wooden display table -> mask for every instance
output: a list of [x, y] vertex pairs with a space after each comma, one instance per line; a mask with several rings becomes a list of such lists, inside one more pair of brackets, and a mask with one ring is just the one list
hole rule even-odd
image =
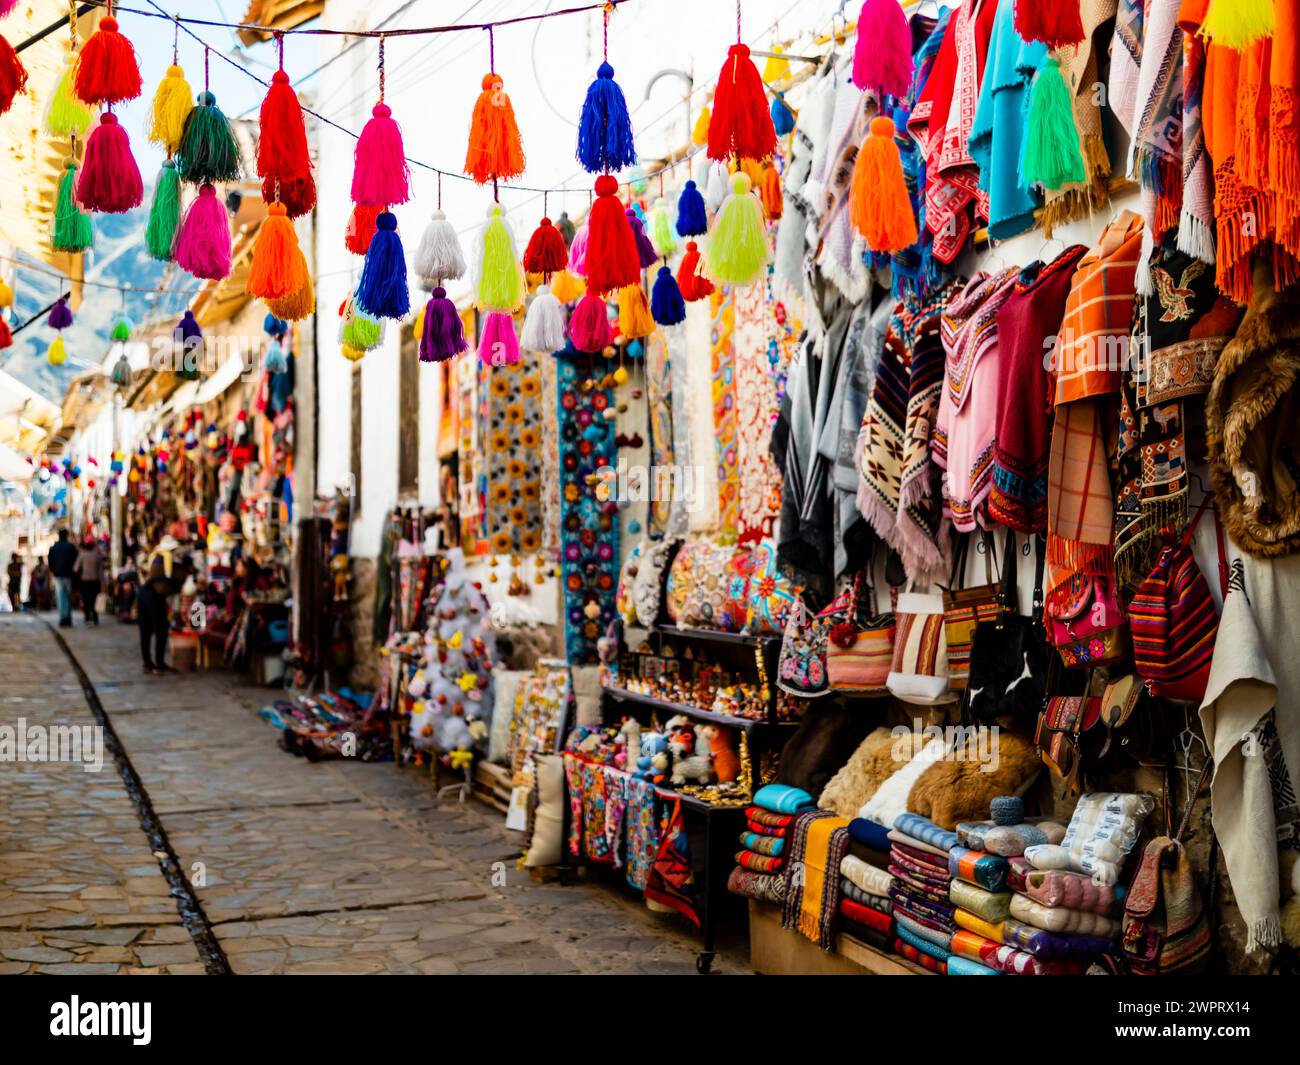
[[750, 965], [757, 973], [769, 975], [935, 975], [903, 958], [882, 952], [849, 936], [839, 935], [837, 951], [826, 952], [802, 935], [782, 928], [780, 907], [750, 899], [749, 907]]

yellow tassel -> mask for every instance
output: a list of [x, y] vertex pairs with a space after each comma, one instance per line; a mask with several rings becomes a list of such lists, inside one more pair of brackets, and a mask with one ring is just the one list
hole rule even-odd
[[655, 325], [643, 287], [638, 284], [623, 287], [618, 294], [619, 320], [619, 331], [625, 339], [633, 339], [648, 336], [654, 331]]
[[1202, 35], [1214, 44], [1237, 50], [1244, 49], [1260, 38], [1272, 36], [1276, 28], [1274, 0], [1214, 0], [1202, 26]]
[[701, 112], [697, 120], [692, 133], [692, 142], [698, 146], [705, 146], [708, 142], [708, 133], [711, 113], [709, 108], [705, 107]]
[[341, 351], [342, 355], [351, 362], [357, 362], [364, 356], [365, 352], [356, 349], [346, 345], [341, 345]]
[[765, 84], [771, 84], [786, 77], [790, 72], [789, 61], [783, 55], [784, 49], [779, 45], [773, 45], [772, 52], [776, 54], [767, 58], [762, 74], [762, 79]]
[[179, 65], [171, 65], [153, 97], [151, 121], [148, 136], [149, 141], [165, 148], [170, 155], [178, 150], [186, 120], [194, 106], [194, 95]]
[[571, 304], [577, 302], [585, 293], [586, 287], [583, 279], [566, 269], [555, 275], [551, 284], [551, 292], [561, 304]]

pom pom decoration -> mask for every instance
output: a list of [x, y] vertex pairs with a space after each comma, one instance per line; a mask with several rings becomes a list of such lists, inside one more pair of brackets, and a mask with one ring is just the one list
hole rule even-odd
[[256, 164], [258, 176], [265, 180], [279, 181], [282, 186], [292, 183], [312, 182], [311, 164], [301, 105], [285, 71], [282, 67], [274, 72], [266, 95], [261, 105]]
[[768, 261], [768, 250], [760, 201], [752, 194], [750, 178], [742, 171], [732, 175], [732, 191], [720, 209], [706, 248], [707, 263], [710, 274], [719, 281], [737, 284], [748, 284], [756, 279]]
[[128, 318], [123, 317], [118, 319], [115, 323], [111, 333], [111, 339], [115, 341], [125, 341], [129, 339], [134, 326]]
[[524, 286], [512, 231], [504, 219], [500, 205], [493, 205], [489, 210], [489, 217], [482, 230], [480, 251], [473, 280], [477, 305], [481, 311], [514, 312], [523, 302]]
[[317, 200], [315, 179], [308, 172], [307, 176], [287, 179], [278, 179], [268, 176], [262, 180], [262, 197], [265, 202], [270, 203], [277, 199], [285, 206], [287, 215], [291, 220], [300, 217], [310, 212], [316, 204]]
[[[732, 45], [718, 77], [709, 127], [707, 150], [708, 158], [719, 161], [744, 158], [764, 161], [775, 153], [777, 141], [761, 78], [750, 57], [749, 47], [739, 42]], [[910, 46], [906, 53], [910, 57]]]
[[467, 269], [462, 249], [454, 227], [449, 223], [441, 210], [435, 210], [423, 233], [416, 250], [413, 262], [414, 271], [418, 276], [431, 283], [461, 278]]
[[551, 292], [562, 305], [573, 304], [585, 294], [585, 284], [580, 277], [568, 270], [564, 270], [556, 274], [551, 283]]
[[266, 301], [269, 311], [278, 318], [287, 321], [301, 321], [315, 312], [315, 302], [314, 287], [304, 255], [300, 248], [298, 254], [300, 265], [298, 270], [304, 278], [304, 283], [297, 291], [279, 299]]
[[301, 257], [296, 232], [282, 204], [273, 201], [268, 207], [268, 213], [258, 230], [245, 289], [247, 294], [260, 299], [279, 299], [297, 291], [303, 284]]
[[704, 147], [708, 142], [708, 136], [711, 120], [711, 110], [705, 106], [697, 118], [692, 130], [692, 142], [697, 146]]
[[126, 353], [122, 352], [116, 361], [110, 375], [112, 383], [117, 387], [126, 388], [130, 386], [132, 379], [132, 371]]
[[652, 290], [650, 305], [651, 314], [656, 323], [666, 326], [677, 325], [686, 318], [685, 303], [682, 294], [669, 266], [665, 265], [659, 268]]
[[274, 374], [286, 372], [288, 368], [287, 357], [281, 344], [274, 340], [268, 345], [264, 354], [263, 367], [266, 372]]
[[906, 16], [897, 0], [865, 0], [859, 16], [851, 82], [860, 90], [886, 96], [903, 97], [908, 94], [913, 74], [911, 31]]
[[445, 288], [435, 287], [423, 313], [423, 323], [419, 348], [419, 357], [421, 362], [435, 362], [444, 361], [467, 350], [468, 346], [464, 336], [462, 322], [454, 304], [447, 296]]
[[69, 305], [68, 298], [64, 296], [59, 298], [50, 309], [47, 320], [49, 327], [55, 330], [60, 331], [69, 327], [73, 324], [73, 316]]
[[641, 266], [634, 235], [621, 202], [617, 197], [618, 182], [610, 174], [602, 174], [595, 182], [596, 199], [591, 208], [588, 221], [588, 238], [585, 261], [588, 290], [600, 296], [639, 281]]
[[795, 129], [795, 116], [793, 112], [785, 101], [783, 94], [775, 92], [769, 110], [774, 130], [778, 137], [786, 136]]
[[372, 116], [363, 128], [355, 148], [351, 198], [358, 205], [382, 207], [405, 203], [409, 200], [409, 169], [406, 161], [400, 128], [392, 116], [391, 109], [383, 101], [381, 92], [381, 99], [372, 110]]
[[146, 231], [146, 245], [151, 257], [159, 261], [171, 261], [180, 215], [180, 181], [174, 160], [168, 159], [162, 165], [155, 183]]
[[[1079, 44], [1085, 39], [1085, 32], [1082, 22], [1080, 0], [1015, 0], [1014, 23], [1018, 35], [1025, 41], [1040, 41], [1055, 49]], [[1233, 7], [1243, 6], [1249, 0], [1230, 0]], [[1214, 7], [1224, 7], [1229, 6], [1219, 1]], [[1271, 10], [1272, 0], [1265, 0]]]
[[544, 353], [550, 353], [563, 349], [566, 341], [565, 316], [562, 304], [544, 283], [536, 291], [528, 309], [519, 343], [522, 349]]
[[91, 132], [86, 144], [85, 156], [77, 176], [76, 198], [85, 210], [106, 213], [123, 213], [140, 205], [143, 199], [143, 185], [139, 170], [130, 149], [129, 136], [112, 111], [102, 115], [99, 125]]
[[613, 342], [614, 334], [610, 324], [605, 300], [589, 291], [580, 301], [570, 317], [568, 331], [575, 348], [583, 352], [594, 353], [601, 351]]
[[345, 245], [348, 251], [355, 255], [364, 256], [376, 230], [376, 220], [383, 207], [357, 204], [352, 210], [345, 231]]
[[198, 378], [202, 363], [204, 336], [192, 310], [187, 309], [182, 318], [173, 331], [173, 342], [178, 361], [175, 371], [179, 376], [188, 379]]
[[1276, 28], [1276, 18], [1274, 0], [1213, 0], [1202, 27], [1202, 34], [1214, 44], [1239, 50], [1245, 49], [1261, 37], [1273, 36]]
[[589, 235], [589, 224], [585, 221], [576, 229], [574, 239], [570, 242], [568, 268], [574, 275], [584, 277], [586, 273], [586, 258]]
[[119, 32], [117, 20], [112, 17], [110, 3], [110, 14], [101, 19], [95, 31], [82, 47], [76, 68], [74, 90], [80, 100], [88, 104], [108, 104], [134, 99], [142, 94], [142, 81], [135, 52], [130, 40]]
[[148, 140], [162, 147], [171, 155], [179, 150], [187, 119], [194, 106], [194, 95], [181, 67], [174, 62], [167, 70], [155, 93], [152, 103]]
[[400, 319], [409, 314], [410, 302], [405, 255], [397, 229], [396, 218], [389, 210], [378, 215], [376, 232], [367, 251], [356, 296], [357, 304], [368, 314], [379, 318]]
[[635, 162], [636, 158], [632, 127], [623, 92], [614, 79], [614, 68], [605, 60], [598, 68], [597, 75], [589, 87], [582, 107], [578, 136], [577, 159], [585, 170], [595, 173], [616, 171]]
[[650, 238], [659, 255], [664, 258], [671, 257], [677, 249], [677, 236], [667, 202], [660, 196], [653, 204], [648, 225]]
[[277, 317], [274, 313], [268, 312], [265, 316], [263, 322], [263, 330], [270, 336], [276, 339], [282, 340], [287, 335], [289, 327], [288, 322]]
[[499, 74], [490, 72], [482, 77], [481, 92], [474, 106], [464, 167], [464, 172], [480, 185], [499, 180], [508, 180], [525, 173], [525, 157], [520, 134], [511, 102], [503, 87], [503, 80]]
[[65, 58], [65, 70], [50, 99], [45, 118], [45, 130], [53, 136], [63, 138], [72, 136], [83, 137], [92, 122], [94, 115], [89, 107], [76, 98], [74, 90], [76, 55], [70, 52]]
[[766, 218], [770, 221], [778, 221], [783, 215], [783, 195], [780, 175], [774, 165], [769, 165], [764, 169], [759, 187], [761, 200]]
[[684, 301], [691, 302], [708, 297], [715, 290], [712, 282], [698, 273], [701, 256], [696, 241], [689, 241], [686, 246], [686, 250], [678, 269], [677, 284]]
[[84, 252], [93, 246], [94, 236], [92, 220], [77, 204], [74, 193], [78, 169], [74, 159], [69, 158], [64, 161], [64, 172], [60, 179], [52, 236], [52, 245], [55, 250], [77, 253]]
[[630, 340], [650, 335], [654, 330], [655, 324], [645, 292], [639, 283], [620, 288], [618, 295], [619, 332], [623, 337]]
[[6, 38], [0, 34], [0, 116], [9, 110], [16, 95], [25, 91], [28, 78], [28, 73], [20, 58]]
[[50, 344], [47, 350], [47, 360], [50, 365], [57, 366], [63, 364], [67, 358], [66, 350], [63, 339], [60, 335]]
[[206, 90], [198, 95], [198, 104], [191, 111], [186, 120], [177, 157], [180, 176], [186, 182], [199, 185], [233, 181], [240, 177], [240, 163], [238, 147], [228, 120], [217, 104], [215, 95]]
[[1079, 135], [1074, 119], [1071, 93], [1064, 80], [1058, 59], [1049, 55], [1036, 76], [1031, 89], [1026, 137], [1021, 160], [1021, 180], [1027, 184], [1037, 183], [1055, 191], [1068, 183], [1082, 183], [1086, 178]]
[[643, 221], [635, 209], [628, 207], [625, 212], [632, 231], [640, 265], [642, 269], [646, 269], [655, 264], [660, 256], [650, 238], [646, 233]]
[[918, 233], [895, 138], [895, 126], [892, 119], [879, 115], [872, 122], [856, 161], [851, 182], [849, 208], [851, 222], [873, 251], [894, 253], [916, 244]]
[[568, 251], [560, 231], [554, 226], [549, 218], [543, 217], [530, 239], [523, 257], [523, 266], [526, 272], [533, 274], [551, 275], [565, 268], [568, 262]]
[[203, 185], [199, 194], [190, 205], [178, 232], [175, 247], [175, 262], [195, 277], [208, 280], [220, 280], [228, 276], [231, 269], [231, 235], [227, 210], [211, 184]]
[[687, 180], [679, 197], [677, 208], [676, 231], [681, 237], [699, 236], [707, 233], [708, 223], [703, 197], [694, 180]]
[[514, 328], [513, 316], [509, 313], [500, 311], [491, 311], [486, 317], [478, 350], [480, 361], [489, 366], [513, 365], [520, 360], [520, 347]]

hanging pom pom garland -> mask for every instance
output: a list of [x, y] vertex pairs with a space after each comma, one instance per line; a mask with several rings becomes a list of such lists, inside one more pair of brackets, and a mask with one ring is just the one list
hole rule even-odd
[[345, 246], [353, 255], [364, 256], [376, 230], [376, 220], [383, 207], [358, 204], [352, 210], [345, 231]]
[[682, 237], [700, 236], [707, 233], [707, 216], [703, 197], [694, 180], [687, 180], [679, 197], [677, 208], [676, 231]]
[[548, 217], [543, 217], [530, 239], [524, 254], [523, 265], [527, 273], [549, 276], [565, 268], [568, 263], [569, 255], [562, 235]]
[[708, 297], [714, 290], [714, 286], [710, 280], [699, 274], [698, 270], [701, 258], [697, 243], [690, 240], [686, 246], [686, 250], [678, 269], [677, 282], [683, 299], [687, 302], [691, 302]]
[[631, 122], [623, 92], [614, 79], [614, 70], [608, 61], [608, 32], [610, 7], [603, 10], [603, 60], [598, 68], [596, 77], [590, 85], [582, 108], [578, 134], [577, 157], [584, 169], [593, 173], [616, 171], [635, 162], [636, 156]]
[[913, 71], [911, 33], [906, 16], [897, 0], [865, 0], [857, 25], [857, 37], [853, 61], [852, 82], [857, 88], [884, 96], [905, 97], [909, 91]]
[[618, 295], [619, 332], [624, 338], [629, 340], [647, 336], [653, 332], [655, 324], [647, 298], [642, 286], [638, 283], [620, 289]]
[[84, 252], [93, 246], [94, 236], [92, 220], [78, 205], [74, 196], [74, 191], [78, 169], [75, 159], [69, 158], [64, 161], [64, 173], [60, 179], [52, 237], [52, 244], [55, 250], [77, 253]]
[[686, 314], [685, 304], [682, 294], [669, 266], [664, 265], [659, 268], [652, 290], [650, 306], [652, 316], [658, 324], [666, 326], [674, 325], [684, 321]]
[[750, 177], [738, 171], [731, 179], [732, 192], [722, 205], [706, 248], [708, 267], [711, 275], [719, 281], [737, 284], [748, 284], [756, 279], [767, 263], [768, 251], [760, 201], [752, 194]]
[[677, 250], [677, 236], [672, 218], [665, 199], [660, 195], [652, 206], [649, 224], [649, 235], [654, 247], [662, 258], [670, 258]]
[[0, 116], [9, 110], [16, 95], [25, 91], [28, 78], [28, 73], [14, 49], [4, 36], [0, 34]]
[[[1276, 28], [1276, 18], [1274, 0], [1213, 0], [1202, 27], [1203, 36], [1214, 44], [1238, 50], [1245, 49], [1260, 38], [1273, 36]], [[1028, 6], [1024, 0], [1017, 6]]]
[[550, 354], [564, 348], [566, 337], [563, 305], [544, 283], [538, 287], [529, 306], [520, 340], [521, 349]]
[[900, 156], [895, 141], [895, 125], [893, 120], [883, 115], [872, 119], [869, 131], [856, 160], [852, 177], [849, 205], [851, 222], [873, 251], [894, 253], [914, 245], [918, 238], [916, 221], [908, 194]]
[[493, 31], [489, 24], [488, 29], [490, 58], [489, 71], [481, 80], [481, 92], [474, 106], [464, 167], [464, 172], [480, 185], [495, 181], [512, 179], [525, 173], [525, 157], [520, 134], [510, 98], [504, 91], [503, 80], [495, 71], [495, 55]]
[[745, 158], [761, 161], [770, 157], [776, 150], [776, 136], [762, 80], [750, 56], [749, 48], [741, 42], [740, 3], [736, 2], [737, 43], [731, 46], [716, 83], [708, 134], [707, 157], [720, 161]]
[[354, 153], [354, 170], [351, 188], [351, 199], [357, 205], [388, 207], [409, 201], [409, 170], [405, 156], [401, 131], [385, 101], [384, 35], [379, 36], [379, 99], [360, 135]]
[[208, 52], [205, 48], [205, 88], [186, 120], [178, 153], [179, 171], [182, 180], [192, 184], [203, 185], [236, 180], [240, 175], [239, 151], [228, 119], [217, 105], [216, 97], [208, 88]]
[[635, 209], [628, 207], [625, 212], [632, 231], [640, 265], [642, 269], [646, 269], [655, 264], [659, 257], [657, 250], [647, 234], [641, 217]]
[[279, 299], [266, 300], [268, 309], [275, 317], [287, 321], [299, 321], [308, 317], [315, 312], [315, 299], [313, 282], [309, 272], [305, 256], [299, 248], [298, 254], [299, 264], [295, 271], [303, 277], [303, 284], [297, 291]]
[[176, 62], [177, 58], [174, 45], [173, 61], [156, 91], [152, 103], [148, 141], [162, 146], [171, 156], [179, 150], [186, 122], [194, 106], [194, 95], [181, 67]]
[[302, 287], [304, 279], [300, 271], [303, 260], [298, 243], [296, 231], [282, 204], [273, 201], [268, 207], [268, 214], [258, 230], [245, 289], [248, 295], [266, 300], [284, 298]]
[[442, 210], [434, 210], [417, 247], [414, 258], [414, 270], [418, 276], [431, 283], [461, 278], [466, 273], [466, 265], [462, 249], [454, 227], [446, 218]]
[[1086, 177], [1078, 131], [1074, 121], [1072, 98], [1061, 71], [1058, 59], [1049, 55], [1036, 76], [1031, 89], [1026, 137], [1021, 160], [1021, 178], [1027, 184], [1038, 183], [1051, 190], [1059, 189], [1067, 183], [1082, 183]]
[[169, 158], [163, 164], [156, 179], [146, 232], [146, 243], [150, 256], [159, 261], [172, 261], [173, 249], [180, 218], [180, 182], [175, 161]]
[[79, 99], [88, 104], [111, 104], [136, 98], [142, 94], [142, 81], [135, 52], [130, 40], [120, 33], [117, 21], [112, 15], [113, 3], [109, 0], [107, 6], [108, 14], [101, 19], [96, 30], [82, 47], [76, 69], [74, 91]]
[[297, 183], [296, 198], [300, 201], [306, 197], [306, 185], [311, 184], [311, 200], [315, 199], [314, 183], [302, 108], [283, 65], [283, 34], [277, 34], [279, 64], [260, 108], [260, 126], [256, 160], [258, 176], [265, 181], [280, 182], [282, 195], [284, 186]]
[[618, 182], [612, 175], [602, 174], [595, 182], [596, 199], [589, 214], [585, 265], [589, 291], [601, 296], [639, 281], [641, 266], [634, 235], [621, 201], [617, 198]]
[[357, 303], [367, 313], [378, 318], [401, 319], [409, 313], [410, 301], [404, 249], [397, 231], [396, 216], [385, 210], [377, 217], [377, 229], [367, 251], [356, 296]]
[[568, 328], [570, 338], [577, 349], [584, 352], [593, 353], [599, 352], [613, 343], [614, 335], [609, 320], [607, 307], [604, 299], [589, 291], [580, 301], [570, 317]]
[[[1085, 34], [1082, 22], [1080, 0], [1015, 0], [1014, 20], [1015, 28], [1019, 36], [1026, 41], [1040, 41], [1055, 49], [1079, 44], [1084, 40]], [[1239, 6], [1243, 0], [1230, 0], [1234, 6]], [[1225, 6], [1220, 2], [1215, 6]]]
[[518, 339], [515, 333], [513, 315], [502, 311], [492, 311], [486, 316], [478, 350], [480, 361], [487, 365], [494, 366], [513, 365], [520, 360], [520, 349]]
[[423, 312], [423, 324], [419, 349], [419, 359], [424, 362], [435, 362], [444, 361], [467, 350], [468, 346], [464, 336], [462, 322], [454, 304], [447, 296], [444, 288], [438, 286], [433, 289], [432, 295]]
[[45, 118], [45, 130], [53, 136], [66, 138], [73, 136], [83, 137], [93, 120], [94, 115], [89, 107], [76, 98], [73, 88], [76, 62], [75, 48], [76, 42], [74, 33], [73, 50], [65, 58], [65, 69], [50, 99]]
[[123, 213], [140, 205], [143, 199], [143, 186], [138, 167], [131, 153], [128, 134], [118, 121], [117, 116], [110, 111], [102, 115], [99, 124], [91, 133], [86, 145], [85, 157], [77, 176], [76, 197], [85, 210], [103, 213]]
[[520, 306], [523, 300], [523, 282], [512, 231], [504, 219], [501, 207], [495, 203], [489, 210], [488, 220], [482, 230], [480, 252], [476, 263], [475, 286], [477, 307], [482, 311], [502, 311], [511, 313]]
[[228, 215], [224, 203], [217, 197], [215, 188], [209, 184], [202, 186], [199, 194], [189, 206], [177, 236], [175, 247], [175, 262], [196, 278], [211, 280], [221, 280], [229, 275], [231, 267], [231, 236]]
[[51, 308], [47, 318], [47, 323], [49, 327], [57, 331], [61, 331], [73, 325], [73, 318], [67, 295], [58, 299]]

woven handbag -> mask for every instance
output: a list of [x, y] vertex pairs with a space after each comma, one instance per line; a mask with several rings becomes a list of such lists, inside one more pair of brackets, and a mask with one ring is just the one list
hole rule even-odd
[[1126, 656], [1129, 642], [1129, 628], [1122, 604], [1117, 595], [1113, 578], [1076, 573], [1057, 590], [1046, 610], [1046, 625], [1049, 641], [1057, 648], [1063, 665], [1069, 668], [1088, 668], [1116, 663]]
[[902, 702], [921, 705], [934, 705], [952, 701], [954, 697], [948, 682], [948, 665], [943, 596], [936, 593], [918, 593], [907, 591], [898, 595], [896, 603], [896, 627], [893, 659], [887, 682], [888, 691]]
[[994, 576], [994, 554], [992, 537], [988, 530], [984, 530], [980, 542], [984, 557], [986, 581], [984, 585], [964, 588], [967, 552], [964, 541], [959, 549], [949, 588], [943, 592], [945, 631], [948, 653], [948, 683], [953, 692], [965, 691], [969, 674], [972, 648], [977, 626], [982, 622], [995, 622], [1001, 613], [999, 582]]
[[892, 664], [896, 624], [893, 613], [871, 614], [874, 596], [867, 576], [870, 565], [855, 576], [845, 615], [830, 628], [827, 661], [829, 686], [833, 691], [851, 694], [868, 695], [888, 694], [887, 683]]

